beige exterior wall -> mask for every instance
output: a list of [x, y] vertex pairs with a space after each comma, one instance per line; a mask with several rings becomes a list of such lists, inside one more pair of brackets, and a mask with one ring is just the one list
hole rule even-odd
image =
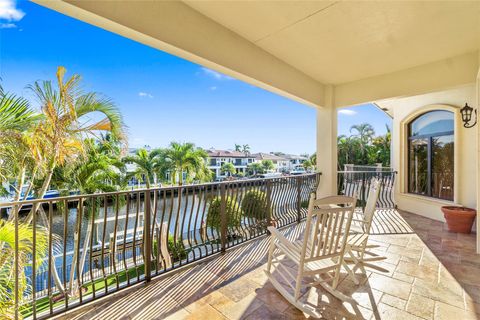
[[[396, 183], [395, 199], [399, 209], [411, 212], [437, 220], [444, 221], [440, 207], [447, 204], [458, 204], [473, 208], [477, 206], [477, 188], [476, 184], [477, 164], [477, 153], [475, 152], [477, 144], [477, 127], [467, 129], [463, 127], [459, 110], [467, 103], [476, 109], [476, 84], [472, 84], [447, 90], [426, 94], [377, 102], [378, 106], [388, 108], [393, 115], [393, 129], [392, 144], [393, 154], [392, 165], [398, 173]], [[452, 202], [408, 194], [407, 189], [407, 133], [406, 126], [415, 117], [427, 111], [441, 109], [455, 112], [455, 160], [454, 201]]]

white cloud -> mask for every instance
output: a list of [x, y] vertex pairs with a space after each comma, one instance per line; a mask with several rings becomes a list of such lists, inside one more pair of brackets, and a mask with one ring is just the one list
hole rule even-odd
[[22, 19], [25, 15], [25, 13], [21, 10], [17, 8], [16, 7], [16, 1], [14, 0], [0, 0], [0, 19], [3, 19], [9, 21], [18, 21]]
[[208, 89], [210, 89], [210, 91], [214, 91], [218, 89], [217, 88], [216, 86], [212, 86]]
[[137, 94], [141, 97], [144, 97], [153, 98], [153, 95], [149, 94], [151, 93], [144, 92], [140, 92]]
[[217, 80], [234, 80], [233, 78], [218, 72], [204, 67], [202, 67], [201, 70], [202, 70], [204, 74]]
[[356, 115], [357, 113], [356, 111], [349, 109], [341, 109], [337, 112], [340, 114], [350, 116]]
[[[8, 29], [17, 28], [17, 25], [13, 23], [0, 23], [0, 29]], [[20, 28], [19, 32], [21, 30]]]

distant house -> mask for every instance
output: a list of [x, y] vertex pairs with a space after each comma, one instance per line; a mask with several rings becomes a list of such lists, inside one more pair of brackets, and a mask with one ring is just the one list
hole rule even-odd
[[289, 161], [289, 164], [288, 171], [295, 170], [296, 167], [303, 164], [308, 158], [303, 156], [289, 154], [285, 154], [281, 156], [285, 158]]
[[276, 155], [271, 153], [256, 153], [258, 154], [254, 154], [256, 163], [257, 162], [261, 162], [264, 160], [271, 160], [276, 168], [274, 170], [277, 172], [287, 172], [289, 169], [289, 160], [281, 156]]
[[216, 177], [226, 177], [226, 174], [221, 172], [221, 168], [224, 163], [232, 163], [235, 168], [237, 173], [245, 174], [248, 164], [253, 163], [255, 159], [254, 155], [237, 151], [230, 150], [226, 150], [208, 149], [206, 151], [209, 157], [209, 162], [208, 166], [210, 170], [214, 173]]

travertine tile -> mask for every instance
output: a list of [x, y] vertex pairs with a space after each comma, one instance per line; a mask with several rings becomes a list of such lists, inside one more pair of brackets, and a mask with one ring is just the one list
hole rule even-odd
[[411, 284], [413, 283], [415, 278], [411, 276], [407, 275], [397, 271], [395, 271], [392, 276], [395, 279], [403, 281]]
[[406, 311], [416, 316], [420, 317], [424, 319], [432, 319], [434, 311], [434, 304], [435, 304], [434, 300], [425, 297], [412, 293], [407, 303], [406, 307]]
[[381, 319], [390, 320], [419, 320], [422, 318], [419, 318], [407, 312], [385, 304], [381, 302], [378, 306], [378, 311]]
[[229, 305], [219, 307], [218, 310], [225, 316], [229, 319], [242, 319], [246, 317], [255, 310], [264, 306], [263, 302], [258, 299], [254, 293], [252, 293], [236, 303]]
[[404, 310], [407, 303], [407, 301], [403, 299], [384, 293], [381, 299], [381, 302], [388, 305], [399, 309]]
[[453, 319], [472, 320], [476, 320], [477, 318], [475, 312], [455, 307], [451, 305], [436, 301], [435, 305], [434, 318], [437, 320], [449, 320]]
[[369, 285], [373, 288], [383, 292], [400, 298], [406, 300], [408, 299], [411, 289], [411, 285], [402, 281], [388, 277], [377, 274], [372, 274], [369, 280]]
[[398, 272], [428, 281], [437, 281], [438, 270], [433, 269], [429, 267], [408, 262], [404, 261], [400, 261], [396, 269]]

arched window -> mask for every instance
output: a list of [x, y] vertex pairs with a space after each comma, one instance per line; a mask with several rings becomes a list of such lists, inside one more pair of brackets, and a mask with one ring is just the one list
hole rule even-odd
[[437, 110], [422, 114], [411, 122], [408, 127], [408, 192], [421, 195], [453, 201], [454, 183], [454, 115], [451, 111]]

